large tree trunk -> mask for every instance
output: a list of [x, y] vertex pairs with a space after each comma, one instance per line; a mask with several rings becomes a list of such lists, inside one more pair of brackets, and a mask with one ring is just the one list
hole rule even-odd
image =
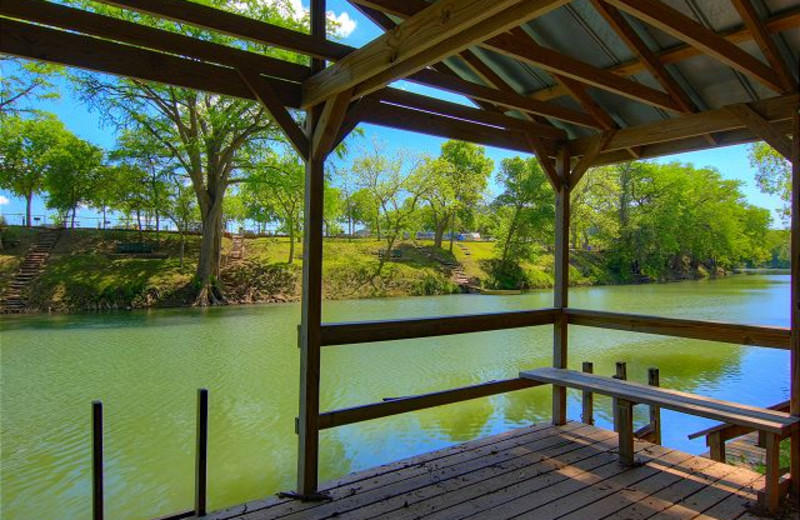
[[32, 204], [33, 192], [29, 192], [26, 196], [26, 227], [32, 227]]
[[288, 264], [293, 264], [295, 252], [295, 223], [290, 219], [287, 223], [289, 234], [289, 240], [290, 244], [289, 251]]
[[447, 218], [442, 219], [434, 221], [434, 248], [441, 248], [443, 243], [443, 236], [446, 230], [448, 222]]
[[211, 204], [207, 211], [202, 213], [202, 231], [200, 253], [196, 273], [196, 283], [200, 287], [194, 304], [201, 306], [223, 304], [224, 297], [217, 283], [220, 270], [222, 207], [221, 200], [218, 199]]

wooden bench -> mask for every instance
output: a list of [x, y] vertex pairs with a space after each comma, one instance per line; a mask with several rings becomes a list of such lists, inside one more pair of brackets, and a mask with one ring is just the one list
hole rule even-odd
[[615, 398], [614, 418], [619, 430], [619, 452], [622, 463], [629, 465], [634, 465], [634, 436], [632, 407], [636, 404], [644, 404], [717, 420], [762, 432], [766, 438], [767, 456], [765, 483], [765, 491], [761, 496], [762, 504], [771, 512], [776, 512], [781, 498], [789, 491], [789, 479], [781, 482], [779, 456], [781, 440], [793, 436], [800, 436], [800, 417], [794, 417], [785, 412], [734, 403], [688, 393], [645, 385], [577, 371], [547, 367], [519, 373], [521, 378], [554, 385], [578, 389]]

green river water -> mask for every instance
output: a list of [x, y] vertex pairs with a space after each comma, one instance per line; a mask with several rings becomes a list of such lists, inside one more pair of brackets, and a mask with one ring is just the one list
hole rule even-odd
[[[0, 450], [1, 475], [0, 516], [3, 520], [88, 518], [90, 509], [90, 401], [102, 399], [106, 416], [106, 483], [107, 519], [147, 519], [192, 507], [195, 390], [205, 386], [210, 390], [210, 508], [216, 509], [293, 488], [296, 444], [294, 426], [298, 397], [298, 353], [295, 334], [301, 308], [291, 304], [204, 309], [178, 309], [61, 316], [37, 316], [0, 319]], [[322, 355], [322, 409], [327, 410], [516, 376], [519, 370], [551, 364], [552, 327], [541, 327], [439, 338], [328, 348]], [[659, 367], [663, 386], [759, 405], [772, 405], [788, 397], [788, 352], [777, 350], [574, 327], [570, 331], [570, 366], [593, 360], [596, 373], [613, 374], [615, 361], [627, 361], [629, 378], [645, 382], [647, 366]], [[546, 386], [330, 430], [322, 433], [321, 478], [325, 480], [350, 472], [549, 418], [550, 390]], [[768, 325], [788, 326], [790, 277], [783, 275], [739, 275], [716, 280], [655, 285], [582, 288], [570, 290], [573, 307]], [[552, 294], [547, 291], [514, 296], [457, 296], [325, 302], [325, 321], [347, 321], [506, 311], [551, 306]], [[711, 423], [703, 420], [664, 411], [664, 444], [697, 454], [705, 450], [702, 440], [688, 441], [686, 435]], [[610, 409], [607, 399], [597, 398], [597, 423], [608, 427]], [[580, 395], [571, 393], [570, 418], [580, 417]], [[637, 426], [645, 422], [646, 409], [637, 414]]]

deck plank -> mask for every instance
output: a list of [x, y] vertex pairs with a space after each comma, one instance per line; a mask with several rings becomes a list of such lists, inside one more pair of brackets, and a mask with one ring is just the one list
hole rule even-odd
[[754, 489], [763, 485], [763, 478], [754, 472], [640, 441], [635, 444], [637, 466], [627, 467], [619, 464], [616, 433], [579, 423], [569, 423], [563, 426], [539, 425], [477, 440], [341, 477], [323, 485], [333, 500], [320, 503], [305, 503], [275, 498], [255, 501], [212, 514], [203, 520], [370, 520], [429, 520], [529, 518], [539, 520], [626, 519], [735, 520], [743, 516], [756, 498]]

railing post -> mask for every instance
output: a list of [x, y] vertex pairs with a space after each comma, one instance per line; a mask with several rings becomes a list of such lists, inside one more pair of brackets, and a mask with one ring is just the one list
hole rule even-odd
[[204, 388], [200, 388], [197, 395], [196, 440], [195, 488], [195, 513], [198, 517], [206, 515], [207, 509], [208, 442], [208, 390]]
[[[616, 372], [613, 378], [621, 380], [627, 380], [627, 366], [625, 362], [616, 362]], [[615, 413], [614, 416], [614, 431], [620, 433], [620, 424], [618, 418], [619, 414]], [[618, 406], [616, 398], [612, 398], [612, 403], [614, 410], [618, 410]]]
[[[659, 445], [662, 443], [661, 428], [661, 417], [660, 408], [656, 406], [650, 406], [649, 414], [650, 416], [650, 425], [652, 432], [651, 442]], [[660, 376], [658, 368], [652, 367], [648, 369], [648, 382], [649, 386], [660, 387]]]
[[97, 400], [92, 402], [92, 493], [92, 516], [93, 520], [104, 520], [104, 483], [103, 468], [104, 464], [103, 459], [103, 406], [101, 401]]
[[[582, 393], [582, 422], [589, 425], [594, 425], [593, 412], [593, 393], [585, 390]], [[582, 367], [582, 371], [589, 374], [593, 373], [593, 362], [583, 362]]]

